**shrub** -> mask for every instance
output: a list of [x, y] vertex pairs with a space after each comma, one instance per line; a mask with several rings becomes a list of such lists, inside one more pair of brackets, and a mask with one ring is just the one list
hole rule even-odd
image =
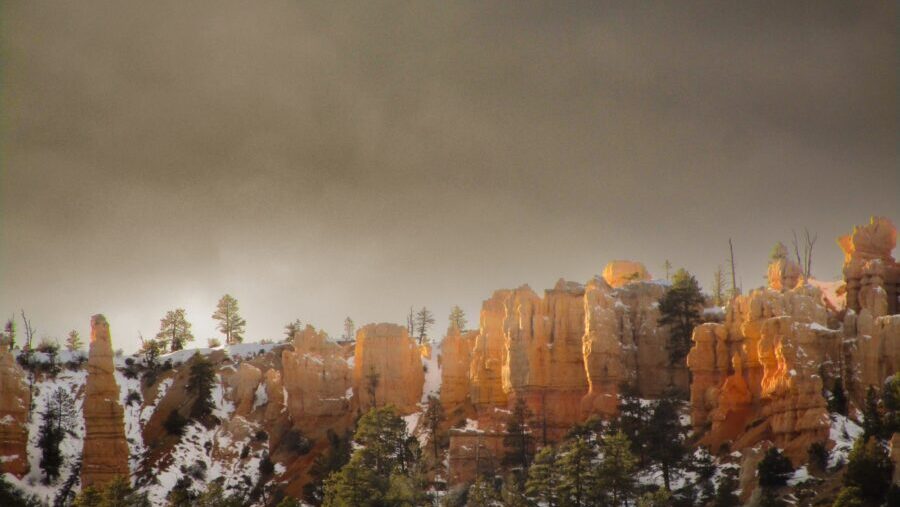
[[173, 410], [165, 420], [164, 425], [165, 430], [170, 434], [179, 436], [183, 435], [185, 428], [189, 421], [176, 410]]
[[758, 466], [759, 486], [765, 489], [777, 488], [783, 486], [787, 483], [788, 476], [794, 471], [790, 461], [785, 457], [779, 449], [773, 447], [768, 450], [765, 456]]
[[125, 402], [126, 406], [130, 406], [134, 403], [140, 405], [142, 401], [141, 394], [134, 390], [129, 390]]
[[267, 432], [263, 430], [258, 430], [255, 435], [255, 439], [259, 441], [264, 441], [268, 440], [268, 436]]
[[300, 431], [296, 429], [291, 429], [284, 436], [279, 446], [301, 456], [309, 453], [312, 448], [312, 441], [308, 438]]

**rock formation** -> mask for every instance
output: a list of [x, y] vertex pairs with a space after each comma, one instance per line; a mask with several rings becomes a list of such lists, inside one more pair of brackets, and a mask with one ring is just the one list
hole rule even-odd
[[611, 287], [618, 288], [633, 282], [648, 281], [652, 278], [643, 264], [639, 262], [624, 260], [616, 260], [608, 263], [605, 267], [602, 274], [603, 278]]
[[780, 241], [776, 246], [773, 255], [774, 260], [769, 265], [767, 275], [768, 284], [769, 288], [778, 291], [782, 291], [795, 288], [801, 280], [802, 276], [802, 271], [801, 266], [797, 263], [788, 259], [788, 253], [787, 249]]
[[119, 389], [114, 376], [115, 369], [108, 321], [103, 315], [94, 315], [91, 320], [91, 334], [83, 410], [85, 425], [85, 436], [83, 444], [81, 475], [82, 487], [107, 483], [118, 476], [129, 477], [129, 450], [124, 431], [123, 409], [119, 402]]
[[324, 434], [327, 429], [341, 426], [351, 413], [351, 387], [350, 368], [347, 362], [342, 356], [342, 350], [340, 346], [328, 340], [324, 332], [317, 331], [311, 326], [307, 326], [304, 330], [295, 334], [293, 342], [294, 351], [286, 350], [282, 352], [283, 373], [283, 386], [287, 393], [287, 408], [294, 425], [312, 436]]
[[382, 323], [366, 325], [357, 332], [352, 379], [353, 391], [358, 407], [362, 410], [394, 404], [400, 414], [409, 414], [419, 410], [418, 405], [421, 400], [424, 386], [424, 374], [420, 349], [414, 340], [410, 338], [405, 327], [393, 324]]
[[285, 409], [285, 390], [283, 386], [281, 373], [275, 369], [268, 369], [265, 374], [265, 389], [267, 400], [265, 411], [264, 420], [269, 423], [278, 419]]
[[[506, 301], [512, 291], [506, 290], [496, 290], [491, 298], [483, 302], [480, 317], [479, 332], [475, 339], [470, 370], [470, 399], [479, 413], [488, 413], [496, 406], [507, 406], [507, 395], [503, 388], [501, 373], [507, 359], [505, 346], [504, 322], [506, 311]], [[528, 288], [524, 285], [521, 289]]]
[[259, 369], [248, 362], [242, 362], [233, 378], [233, 382], [234, 398], [236, 406], [235, 414], [241, 416], [248, 416], [253, 409], [254, 405], [255, 394], [262, 378], [262, 373]]
[[506, 339], [507, 361], [502, 367], [502, 386], [511, 399], [524, 398], [530, 409], [541, 423], [543, 433], [553, 441], [565, 434], [572, 424], [581, 420], [581, 400], [587, 392], [587, 378], [584, 367], [583, 344], [585, 319], [584, 288], [581, 284], [560, 279], [553, 289], [545, 291], [544, 298], [539, 298], [530, 288], [524, 287], [513, 291], [507, 299], [504, 329]]
[[585, 329], [583, 340], [583, 357], [588, 383], [588, 392], [581, 401], [581, 411], [583, 415], [597, 414], [608, 417], [614, 416], [618, 411], [618, 385], [626, 379], [626, 370], [623, 361], [623, 345], [621, 341], [623, 320], [617, 315], [616, 308], [617, 299], [613, 298], [605, 281], [595, 278], [586, 285], [584, 301]]
[[9, 473], [21, 477], [28, 472], [29, 467], [27, 454], [28, 440], [28, 413], [31, 400], [29, 387], [25, 380], [25, 373], [15, 360], [13, 353], [5, 343], [0, 343], [0, 474]]
[[872, 312], [874, 317], [887, 314], [898, 314], [898, 285], [900, 285], [900, 266], [892, 256], [892, 251], [896, 245], [897, 230], [888, 218], [880, 217], [872, 217], [869, 224], [855, 227], [851, 234], [837, 239], [845, 255], [843, 271], [847, 294], [847, 308], [857, 313], [866, 308]]
[[472, 359], [472, 351], [478, 331], [469, 331], [463, 334], [455, 325], [451, 325], [441, 345], [441, 354], [440, 358], [441, 370], [441, 386], [440, 397], [442, 405], [448, 412], [468, 401], [470, 388], [469, 379], [469, 371]]
[[734, 449], [746, 449], [765, 439], [771, 440], [796, 461], [805, 460], [808, 444], [827, 439], [829, 423], [822, 394], [823, 381], [818, 372], [823, 360], [840, 360], [832, 355], [840, 349], [839, 336], [825, 327], [826, 313], [819, 290], [811, 286], [801, 286], [784, 292], [765, 289], [753, 290], [749, 296], [738, 296], [727, 306], [725, 323], [698, 325], [693, 334], [694, 345], [686, 361], [696, 379], [691, 387], [691, 409], [695, 431], [710, 428], [703, 441], [715, 450], [721, 443], [734, 440]]

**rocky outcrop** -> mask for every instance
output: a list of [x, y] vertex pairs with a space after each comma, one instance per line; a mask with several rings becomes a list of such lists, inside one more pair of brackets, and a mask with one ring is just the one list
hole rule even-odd
[[504, 328], [506, 339], [507, 360], [502, 369], [503, 387], [511, 399], [524, 398], [531, 411], [541, 423], [541, 432], [550, 440], [561, 438], [572, 424], [581, 420], [581, 401], [587, 392], [587, 378], [584, 365], [583, 344], [585, 319], [584, 288], [581, 284], [560, 279], [553, 289], [545, 291], [544, 297], [540, 298], [527, 287], [512, 292], [507, 300]]
[[342, 350], [340, 346], [328, 340], [324, 332], [317, 331], [311, 326], [307, 326], [303, 331], [295, 334], [293, 342], [294, 351], [286, 350], [282, 352], [283, 373], [283, 386], [287, 394], [287, 408], [294, 426], [313, 436], [324, 434], [328, 428], [344, 427], [351, 412], [351, 374], [349, 365], [342, 355]]
[[450, 429], [450, 447], [448, 452], [449, 476], [451, 484], [458, 484], [472, 481], [481, 476], [495, 473], [501, 465], [506, 450], [503, 444], [505, 433], [497, 431], [491, 431], [456, 429]]
[[694, 345], [688, 356], [688, 364], [696, 379], [691, 388], [691, 408], [695, 430], [709, 429], [702, 442], [717, 450], [723, 442], [732, 441], [734, 449], [745, 449], [763, 440], [771, 440], [796, 461], [805, 460], [808, 444], [827, 439], [829, 423], [822, 394], [823, 381], [819, 374], [819, 366], [826, 361], [839, 361], [840, 335], [825, 328], [826, 314], [818, 288], [801, 286], [785, 292], [763, 289], [753, 291], [747, 296], [738, 296], [727, 306], [725, 324], [704, 324], [695, 329], [693, 336]]
[[801, 280], [802, 276], [802, 270], [800, 265], [796, 262], [789, 260], [787, 248], [783, 244], [779, 242], [776, 246], [773, 252], [773, 261], [769, 264], [767, 273], [768, 287], [773, 290], [782, 291], [795, 288]]
[[29, 469], [27, 452], [28, 442], [28, 413], [31, 400], [30, 392], [25, 373], [15, 360], [13, 352], [9, 348], [7, 344], [3, 343], [0, 346], [0, 475], [7, 472], [21, 478]]
[[463, 334], [455, 325], [451, 325], [441, 345], [441, 354], [440, 358], [441, 370], [441, 384], [440, 397], [442, 405], [448, 412], [462, 405], [468, 400], [470, 391], [469, 374], [472, 358], [472, 351], [478, 331], [470, 331]]
[[900, 266], [891, 255], [897, 240], [897, 231], [890, 219], [883, 217], [872, 217], [869, 224], [855, 227], [852, 233], [837, 240], [845, 255], [843, 274], [846, 283], [847, 307], [857, 313], [866, 308], [873, 314], [873, 318], [887, 314], [897, 314], [900, 310], [898, 306], [898, 286], [900, 286]]
[[652, 278], [643, 264], [639, 262], [627, 260], [617, 260], [609, 262], [605, 267], [602, 274], [603, 278], [611, 287], [618, 288], [634, 282], [648, 281]]
[[264, 380], [267, 401], [265, 408], [264, 420], [269, 423], [278, 419], [285, 410], [285, 391], [282, 380], [282, 375], [277, 369], [270, 369], [266, 371]]
[[595, 278], [586, 285], [584, 301], [585, 329], [583, 340], [583, 357], [588, 383], [588, 392], [581, 401], [581, 409], [583, 416], [596, 415], [611, 417], [618, 413], [618, 385], [626, 379], [626, 372], [623, 356], [623, 321], [617, 313], [616, 308], [617, 299], [613, 298], [605, 281]]
[[419, 346], [409, 336], [406, 328], [395, 324], [380, 323], [366, 325], [357, 332], [352, 379], [353, 391], [357, 405], [362, 411], [374, 407], [392, 405], [397, 408], [398, 413], [409, 414], [419, 410], [418, 405], [421, 400], [424, 386], [424, 373]]
[[248, 362], [242, 362], [239, 367], [236, 373], [232, 378], [235, 405], [236, 405], [235, 415], [247, 417], [253, 409], [256, 391], [262, 379], [262, 373], [259, 368], [252, 365]]
[[108, 322], [103, 315], [94, 315], [91, 320], [91, 335], [83, 409], [85, 424], [85, 436], [83, 444], [81, 475], [82, 487], [105, 484], [119, 476], [129, 477], [129, 450], [124, 431], [123, 409], [119, 402], [119, 389], [114, 376], [115, 370]]
[[[490, 413], [495, 406], [507, 406], [507, 395], [503, 388], [502, 371], [507, 359], [504, 329], [504, 323], [506, 311], [506, 301], [513, 291], [507, 290], [496, 290], [491, 298], [483, 302], [480, 317], [479, 332], [474, 341], [470, 371], [470, 399], [479, 413]], [[521, 289], [528, 288], [524, 285]]]

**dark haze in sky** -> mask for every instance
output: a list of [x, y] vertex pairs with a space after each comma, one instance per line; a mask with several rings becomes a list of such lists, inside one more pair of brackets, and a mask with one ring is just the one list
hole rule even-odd
[[804, 227], [818, 233], [813, 273], [824, 280], [838, 277], [842, 257], [834, 239], [875, 214], [900, 219], [896, 2], [543, 2], [67, 2], [19, 1], [2, 5], [2, 167], [0, 171], [0, 318], [25, 308], [41, 336], [61, 337], [72, 327], [88, 335], [90, 314], [106, 313], [118, 347], [134, 350], [139, 332], [152, 337], [165, 310], [186, 307], [200, 346], [216, 334], [210, 316], [219, 297], [227, 291], [238, 298], [248, 325], [248, 339], [280, 338], [284, 324], [298, 317], [337, 335], [347, 314], [358, 322], [403, 321], [409, 305], [428, 305], [439, 316], [435, 334], [442, 335], [450, 305], [460, 303], [475, 326], [481, 301], [497, 288], [529, 283], [536, 291], [551, 287], [559, 276], [584, 282], [614, 258], [640, 259], [658, 277], [665, 259], [695, 272], [707, 288], [713, 272], [727, 257], [727, 238], [734, 237], [739, 274], [745, 289], [761, 285], [770, 246]]

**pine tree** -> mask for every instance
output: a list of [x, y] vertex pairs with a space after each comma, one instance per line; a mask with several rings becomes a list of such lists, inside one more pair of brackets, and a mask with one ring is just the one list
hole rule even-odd
[[684, 462], [687, 451], [685, 443], [688, 431], [687, 427], [681, 423], [679, 411], [681, 401], [676, 398], [674, 392], [669, 391], [659, 400], [654, 403], [653, 409], [646, 432], [648, 454], [651, 460], [660, 466], [663, 476], [665, 488], [671, 492], [671, 481], [673, 476]]
[[439, 458], [439, 450], [441, 445], [439, 429], [441, 424], [446, 418], [442, 403], [439, 398], [430, 394], [427, 398], [426, 405], [423, 417], [432, 445], [435, 460]]
[[556, 507], [560, 505], [559, 489], [560, 479], [559, 470], [557, 466], [557, 454], [555, 448], [548, 446], [542, 449], [534, 458], [534, 462], [528, 471], [528, 478], [525, 485], [525, 490], [528, 497], [534, 500], [539, 504], [549, 507]]
[[329, 444], [327, 450], [315, 459], [309, 471], [311, 482], [304, 486], [303, 495], [305, 499], [314, 504], [321, 504], [324, 498], [324, 482], [331, 473], [337, 471], [349, 461], [351, 454], [351, 445], [352, 435], [348, 434], [342, 437], [329, 428], [326, 434]]
[[295, 319], [295, 320], [286, 324], [284, 328], [285, 342], [291, 342], [296, 334], [302, 331], [302, 325], [300, 319]]
[[81, 349], [83, 345], [78, 332], [75, 330], [71, 330], [68, 334], [66, 340], [66, 349], [70, 352], [74, 352]]
[[794, 470], [790, 461], [778, 448], [772, 447], [766, 453], [764, 457], [759, 463], [757, 467], [759, 482], [759, 486], [765, 490], [773, 490], [785, 485], [790, 475]]
[[523, 398], [517, 398], [513, 409], [507, 419], [505, 435], [503, 439], [503, 444], [506, 450], [502, 461], [504, 465], [523, 472], [527, 470], [534, 452], [534, 438], [526, 421], [532, 416]]
[[160, 321], [160, 330], [156, 337], [157, 340], [163, 343], [168, 343], [171, 347], [171, 351], [175, 351], [182, 350], [186, 342], [193, 341], [194, 337], [191, 333], [191, 324], [186, 319], [186, 310], [179, 308], [168, 312]]
[[831, 395], [827, 400], [828, 406], [828, 410], [846, 416], [848, 412], [848, 402], [843, 384], [843, 381], [841, 377], [834, 378], [834, 383]]
[[344, 322], [344, 336], [346, 340], [355, 340], [355, 324], [353, 320], [348, 316]]
[[717, 469], [716, 465], [711, 455], [706, 447], [702, 447], [698, 449], [690, 463], [690, 468], [696, 475], [695, 485], [700, 491], [699, 501], [701, 505], [705, 505], [711, 501], [715, 495], [715, 483], [713, 482]]
[[428, 328], [436, 322], [431, 311], [426, 308], [428, 307], [423, 307], [415, 314], [415, 328], [418, 338], [418, 342], [420, 345], [426, 341]]
[[661, 315], [658, 324], [668, 326], [671, 335], [668, 346], [670, 365], [682, 364], [689, 350], [691, 337], [693, 330], [700, 322], [700, 312], [703, 302], [703, 297], [696, 279], [682, 267], [674, 274], [672, 284], [668, 289], [660, 302], [659, 308]]
[[74, 399], [68, 391], [62, 388], [57, 388], [47, 399], [47, 404], [42, 414], [42, 423], [39, 431], [38, 446], [41, 450], [40, 466], [44, 473], [44, 483], [49, 484], [55, 481], [60, 475], [60, 469], [64, 462], [60, 446], [73, 422], [76, 414]]
[[879, 403], [878, 394], [872, 385], [867, 388], [863, 414], [863, 419], [862, 424], [864, 432], [864, 438], [868, 439], [869, 437], [882, 438], [883, 426], [882, 417], [879, 408]]
[[894, 466], [884, 446], [875, 438], [860, 437], [854, 444], [848, 458], [847, 468], [844, 478], [844, 486], [849, 488], [854, 487], [859, 488], [863, 499], [873, 505], [879, 505], [884, 501], [890, 487]]
[[666, 281], [668, 282], [670, 279], [670, 272], [672, 268], [672, 266], [671, 262], [667, 259], [666, 259], [663, 265], [666, 275]]
[[651, 411], [638, 396], [637, 390], [632, 385], [625, 383], [620, 387], [619, 406], [619, 417], [613, 424], [625, 434], [631, 444], [631, 449], [638, 456], [640, 465], [644, 466], [648, 460], [647, 452], [648, 440], [647, 442], [648, 429]]
[[456, 326], [456, 328], [463, 332], [466, 329], [467, 321], [465, 313], [458, 305], [454, 305], [451, 309], [451, 311], [448, 318], [451, 324]]
[[191, 410], [191, 418], [200, 419], [212, 414], [214, 407], [212, 396], [212, 391], [215, 381], [215, 372], [212, 363], [205, 357], [198, 353], [195, 353], [192, 360], [188, 382], [186, 386], [187, 392], [195, 397]]
[[883, 431], [885, 435], [891, 435], [900, 431], [900, 373], [896, 373], [885, 382], [882, 394], [882, 403], [885, 412], [883, 418]]
[[598, 504], [601, 499], [601, 487], [592, 462], [596, 454], [590, 444], [583, 438], [578, 437], [564, 442], [559, 451], [556, 465], [559, 470], [559, 495], [564, 505], [575, 507], [584, 507]]
[[719, 481], [714, 503], [714, 507], [738, 507], [741, 502], [736, 492], [739, 484], [735, 476], [735, 472], [730, 469], [725, 471]]
[[672, 505], [672, 495], [668, 489], [659, 489], [655, 491], [646, 493], [639, 498], [637, 503], [637, 507], [668, 507]]
[[626, 436], [621, 431], [605, 436], [602, 440], [600, 446], [603, 457], [596, 471], [598, 478], [600, 490], [604, 492], [609, 503], [616, 506], [629, 501], [633, 496], [636, 485], [635, 474], [637, 461], [631, 451], [631, 445]]
[[219, 301], [216, 310], [212, 316], [213, 319], [220, 322], [217, 326], [219, 330], [225, 337], [227, 346], [242, 342], [246, 321], [240, 317], [239, 312], [238, 301], [227, 293]]
[[719, 265], [714, 273], [712, 285], [712, 290], [713, 306], [723, 306], [725, 303], [725, 283], [724, 274], [721, 265]]
[[498, 492], [491, 480], [481, 475], [479, 475], [469, 489], [467, 507], [494, 507], [500, 499]]
[[8, 482], [5, 474], [0, 474], [0, 505], [7, 507], [42, 507], [44, 504], [37, 499], [34, 495], [27, 495], [13, 485]]

